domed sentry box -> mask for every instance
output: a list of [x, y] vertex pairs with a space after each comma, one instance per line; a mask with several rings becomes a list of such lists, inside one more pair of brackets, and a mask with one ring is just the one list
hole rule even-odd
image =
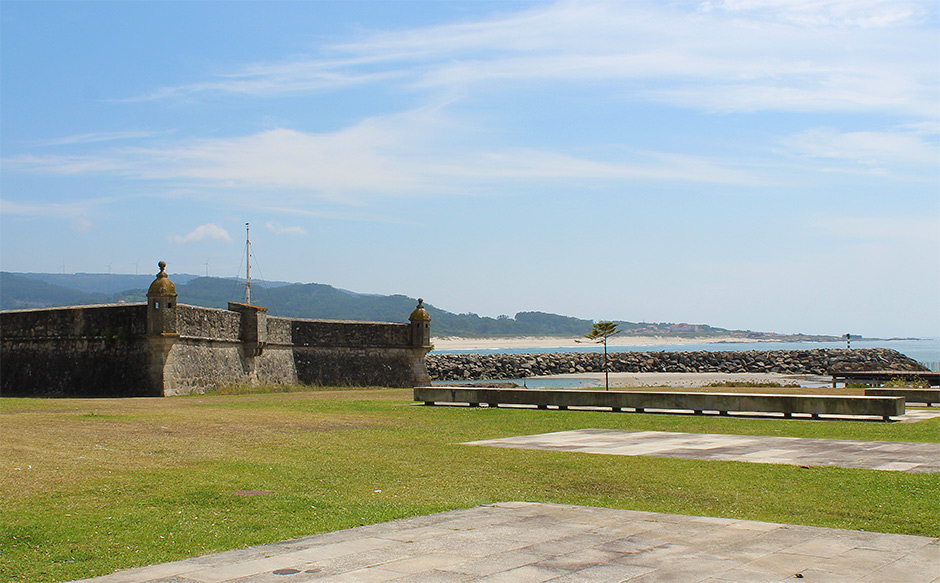
[[411, 328], [411, 338], [413, 346], [430, 347], [430, 316], [423, 304], [423, 299], [419, 298], [418, 304], [409, 317]]
[[177, 321], [176, 312], [178, 295], [175, 286], [166, 273], [166, 262], [161, 260], [158, 264], [160, 271], [150, 286], [147, 295], [148, 300], [147, 321], [147, 333], [151, 335], [158, 334], [168, 334], [175, 335], [177, 331]]

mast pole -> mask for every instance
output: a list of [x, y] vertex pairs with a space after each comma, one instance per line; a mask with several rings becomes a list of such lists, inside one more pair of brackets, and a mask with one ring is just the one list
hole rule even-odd
[[246, 284], [245, 303], [250, 305], [251, 301], [250, 288], [251, 284], [250, 273], [250, 230], [249, 223], [246, 222]]

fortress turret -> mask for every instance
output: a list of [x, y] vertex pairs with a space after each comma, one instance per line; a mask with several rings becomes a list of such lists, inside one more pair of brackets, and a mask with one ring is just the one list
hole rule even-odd
[[147, 319], [147, 334], [176, 334], [176, 309], [178, 296], [175, 286], [166, 273], [166, 262], [161, 260], [158, 264], [160, 271], [150, 286], [147, 295], [148, 300]]
[[419, 298], [417, 306], [410, 316], [411, 332], [412, 346], [430, 347], [430, 316], [423, 304], [423, 299]]

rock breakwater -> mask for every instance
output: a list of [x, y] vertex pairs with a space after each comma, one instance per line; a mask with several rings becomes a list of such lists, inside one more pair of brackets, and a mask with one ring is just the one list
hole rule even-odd
[[[770, 373], [827, 375], [832, 371], [877, 370], [921, 371], [927, 369], [918, 362], [892, 349], [878, 348], [848, 350], [836, 349], [757, 351], [631, 352], [610, 353], [608, 359], [610, 372], [669, 372]], [[521, 378], [557, 374], [604, 372], [602, 353], [541, 353], [534, 354], [429, 354], [426, 359], [428, 372], [432, 380], [448, 381]]]

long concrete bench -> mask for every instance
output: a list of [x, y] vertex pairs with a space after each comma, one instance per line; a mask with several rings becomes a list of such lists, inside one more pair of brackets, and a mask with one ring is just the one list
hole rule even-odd
[[905, 398], [906, 403], [916, 402], [917, 403], [924, 403], [929, 406], [936, 404], [940, 404], [940, 389], [926, 389], [904, 388], [887, 389], [885, 388], [873, 388], [864, 390], [866, 396], [888, 396], [901, 397]]
[[650, 410], [691, 410], [698, 415], [711, 410], [723, 415], [733, 412], [781, 413], [788, 418], [795, 414], [807, 414], [817, 419], [821, 415], [860, 416], [877, 416], [886, 421], [893, 416], [902, 416], [905, 412], [905, 399], [901, 397], [745, 394], [740, 393], [667, 392], [521, 389], [464, 388], [452, 387], [420, 387], [414, 389], [414, 400], [429, 405], [440, 403], [466, 403], [472, 406], [527, 405], [545, 409], [552, 407], [563, 409], [574, 407], [608, 408], [614, 411], [629, 409], [639, 412]]

